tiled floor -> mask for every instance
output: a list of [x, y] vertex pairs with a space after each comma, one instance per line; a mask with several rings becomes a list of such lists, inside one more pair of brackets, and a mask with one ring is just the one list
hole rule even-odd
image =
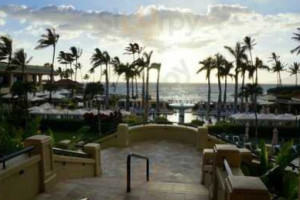
[[[111, 148], [102, 151], [102, 162], [103, 176], [99, 178], [95, 178], [77, 179], [65, 181], [58, 184], [53, 188], [52, 192], [39, 195], [36, 200], [79, 200], [86, 197], [92, 200], [120, 199], [141, 200], [158, 200], [162, 199], [181, 200], [192, 200], [196, 199], [204, 200], [208, 199], [208, 192], [206, 188], [200, 184], [201, 170], [200, 171], [201, 161], [201, 155], [196, 150], [194, 146], [178, 143], [162, 141], [148, 141], [131, 145], [131, 147], [122, 149], [118, 148]], [[132, 190], [130, 194], [126, 194], [126, 157], [129, 152], [134, 152], [150, 157], [150, 182], [145, 182], [145, 161], [132, 158]]]

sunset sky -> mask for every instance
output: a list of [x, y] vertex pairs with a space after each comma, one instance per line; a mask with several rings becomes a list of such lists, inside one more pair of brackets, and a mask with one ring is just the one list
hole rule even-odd
[[[51, 61], [52, 49], [34, 50], [38, 40], [45, 28], [54, 27], [61, 37], [58, 43], [58, 50], [66, 51], [72, 46], [77, 46], [83, 48], [83, 54], [80, 61], [84, 67], [82, 74], [86, 73], [90, 67], [90, 57], [96, 47], [109, 52], [111, 57], [119, 56], [123, 62], [132, 61], [132, 56], [124, 55], [124, 50], [128, 43], [135, 42], [146, 47], [146, 51], [154, 50], [152, 62], [162, 62], [161, 82], [206, 82], [204, 74], [197, 75], [195, 73], [199, 67], [198, 61], [220, 52], [229, 60], [234, 60], [224, 48], [225, 45], [234, 46], [236, 42], [242, 41], [245, 35], [255, 38], [257, 44], [254, 49], [253, 54], [264, 60], [266, 64], [271, 65], [268, 61], [271, 53], [276, 52], [287, 66], [296, 61], [300, 63], [300, 56], [292, 55], [289, 51], [299, 45], [291, 39], [292, 35], [300, 25], [300, 5], [299, 0], [203, 0], [199, 1], [191, 0], [108, 0], [44, 0], [40, 1], [34, 0], [0, 0], [0, 34], [9, 34], [14, 40], [15, 49], [23, 47], [29, 55], [33, 57], [32, 63], [41, 65]], [[276, 83], [276, 73], [260, 72], [259, 83]], [[282, 75], [283, 83], [289, 84], [294, 83], [294, 78], [287, 72]], [[150, 81], [156, 81], [156, 72], [152, 71]], [[90, 79], [98, 80], [98, 73]], [[216, 83], [216, 78], [213, 74], [212, 80]], [[113, 76], [110, 80], [114, 81], [117, 77]]]

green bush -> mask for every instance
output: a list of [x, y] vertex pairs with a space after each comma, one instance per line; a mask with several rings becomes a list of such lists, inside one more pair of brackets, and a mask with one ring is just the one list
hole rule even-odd
[[126, 115], [128, 116], [124, 116], [122, 120], [123, 122], [129, 124], [127, 125], [132, 125], [136, 124], [143, 123], [143, 118], [141, 116], [133, 115]]
[[[245, 125], [239, 125], [227, 122], [219, 122], [214, 125], [210, 126], [209, 127], [208, 129], [210, 133], [220, 134], [222, 133], [240, 135], [244, 135], [245, 133]], [[284, 138], [285, 140], [289, 140], [293, 138], [299, 138], [300, 128], [288, 127], [278, 127], [279, 136], [280, 138]], [[274, 127], [258, 126], [258, 137], [264, 139], [271, 139], [273, 135], [273, 131]], [[249, 130], [249, 136], [251, 137], [255, 137], [255, 127], [250, 125]]]
[[68, 119], [42, 119], [41, 122], [41, 126], [42, 130], [46, 131], [46, 130], [50, 129], [54, 131], [76, 131], [82, 127], [87, 125], [87, 124], [84, 120]]
[[154, 120], [155, 123], [168, 123], [169, 122], [167, 118], [165, 117], [158, 116], [160, 117], [156, 117]]
[[204, 125], [204, 121], [203, 121], [196, 119], [194, 120], [192, 120], [191, 123], [193, 125], [199, 126], [203, 126]]

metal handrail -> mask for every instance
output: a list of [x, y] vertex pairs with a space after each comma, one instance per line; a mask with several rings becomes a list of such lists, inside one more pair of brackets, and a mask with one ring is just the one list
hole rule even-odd
[[233, 175], [231, 170], [230, 166], [225, 158], [224, 159], [223, 163], [224, 161], [224, 169], [226, 170], [228, 177], [229, 175], [232, 176]]
[[128, 194], [131, 190], [131, 157], [133, 157], [146, 160], [146, 180], [148, 183], [149, 179], [149, 159], [148, 157], [133, 153], [129, 153], [131, 154], [128, 154], [127, 159], [127, 192]]
[[19, 151], [12, 153], [1, 158], [0, 159], [0, 163], [4, 164], [3, 165], [3, 169], [6, 169], [6, 161], [7, 161], [13, 158], [23, 154], [28, 153], [29, 157], [31, 156], [31, 151], [36, 148], [34, 146], [30, 146], [28, 147], [27, 147]]

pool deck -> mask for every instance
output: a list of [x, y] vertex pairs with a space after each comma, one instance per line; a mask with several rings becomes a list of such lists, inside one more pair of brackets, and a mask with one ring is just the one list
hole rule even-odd
[[[110, 148], [101, 151], [101, 158], [103, 174], [102, 177], [69, 180], [58, 183], [50, 192], [41, 194], [35, 200], [80, 200], [86, 198], [90, 200], [111, 199], [145, 200], [156, 199], [154, 200], [167, 199], [175, 200], [179, 199], [186, 200], [204, 200], [208, 199], [208, 191], [204, 186], [200, 184], [201, 178], [201, 153], [196, 151], [195, 147], [191, 145], [174, 142], [164, 141], [149, 141], [132, 144], [129, 148]], [[145, 170], [145, 161], [143, 160], [132, 158], [132, 191], [128, 195], [126, 192], [126, 160], [129, 152], [137, 153], [149, 157], [150, 161], [150, 181], [146, 183]]]

